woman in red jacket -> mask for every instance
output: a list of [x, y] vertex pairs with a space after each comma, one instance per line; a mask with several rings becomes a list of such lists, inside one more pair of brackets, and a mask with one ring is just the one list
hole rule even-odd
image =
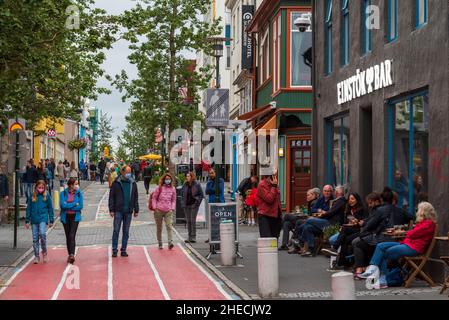
[[387, 288], [386, 275], [388, 271], [387, 266], [387, 261], [395, 261], [406, 256], [416, 256], [424, 253], [434, 236], [436, 225], [437, 216], [434, 208], [429, 202], [421, 202], [418, 206], [417, 218], [416, 219], [417, 224], [411, 231], [407, 232], [405, 239], [401, 243], [395, 242], [387, 242], [379, 243], [371, 260], [370, 265], [365, 272], [359, 277], [364, 278], [372, 277], [380, 272], [380, 276], [379, 280], [380, 284], [380, 288]]
[[260, 237], [269, 237], [278, 238], [281, 230], [282, 215], [280, 197], [280, 190], [278, 186], [278, 180], [276, 174], [271, 176], [266, 176], [260, 183], [257, 189], [256, 199], [256, 203], [258, 214], [258, 218]]

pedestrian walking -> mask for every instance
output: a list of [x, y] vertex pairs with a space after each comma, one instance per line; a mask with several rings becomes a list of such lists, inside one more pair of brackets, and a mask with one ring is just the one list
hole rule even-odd
[[144, 184], [146, 190], [146, 194], [149, 194], [149, 187], [151, 182], [152, 176], [152, 168], [150, 164], [148, 163], [147, 163], [143, 170], [143, 174]]
[[104, 182], [104, 179], [106, 167], [106, 162], [102, 157], [100, 161], [98, 164], [99, 174], [100, 182], [103, 186]]
[[201, 185], [197, 180], [196, 175], [193, 171], [186, 174], [186, 181], [182, 188], [182, 196], [181, 203], [185, 213], [187, 223], [188, 231], [188, 240], [184, 241], [187, 243], [196, 243], [196, 219], [200, 205], [204, 198], [204, 194]]
[[140, 164], [137, 160], [133, 163], [132, 167], [134, 174], [134, 176], [137, 183], [140, 179]]
[[256, 200], [255, 198], [258, 213], [259, 223], [260, 238], [267, 237], [278, 238], [280, 233], [282, 222], [282, 213], [280, 197], [280, 191], [278, 184], [277, 174], [269, 176], [264, 176], [257, 189]]
[[4, 171], [3, 167], [0, 167], [0, 225], [4, 216], [7, 219], [8, 206], [9, 192], [9, 186], [8, 179]]
[[35, 166], [34, 165], [33, 160], [28, 160], [27, 163], [26, 171], [24, 179], [25, 185], [25, 194], [27, 199], [27, 203], [29, 202], [32, 196], [33, 190], [33, 188], [38, 179], [37, 178], [37, 170]]
[[154, 211], [155, 219], [157, 227], [157, 238], [159, 245], [159, 249], [163, 249], [162, 238], [162, 224], [164, 219], [166, 227], [168, 242], [168, 247], [170, 250], [174, 247], [173, 242], [172, 229], [173, 215], [176, 208], [176, 191], [174, 187], [174, 182], [172, 176], [166, 172], [160, 179], [158, 188], [152, 193], [149, 199], [149, 209]]
[[112, 164], [110, 170], [109, 179], [108, 177], [109, 188], [111, 188], [113, 183], [116, 179], [118, 176], [116, 165], [117, 164]]
[[44, 264], [48, 261], [47, 257], [46, 234], [47, 225], [52, 228], [54, 221], [54, 214], [51, 196], [47, 189], [46, 181], [40, 180], [36, 183], [31, 200], [27, 205], [26, 214], [26, 228], [29, 229], [31, 223], [33, 239], [34, 257], [34, 264], [40, 263], [39, 246], [39, 239], [41, 246]]
[[64, 169], [65, 167], [62, 161], [60, 160], [56, 168], [55, 172], [55, 176], [59, 182], [59, 186], [62, 187], [64, 187], [65, 179], [65, 171]]
[[70, 164], [69, 162], [65, 162], [64, 165], [64, 170], [65, 182], [67, 182], [70, 176]]
[[97, 166], [95, 165], [96, 164], [92, 162], [89, 166], [90, 174], [90, 181], [96, 181], [96, 178]]
[[76, 165], [74, 161], [72, 161], [70, 168], [69, 178], [78, 178], [78, 172], [76, 168]]
[[42, 160], [41, 162], [39, 162], [37, 169], [37, 181], [41, 180], [45, 182], [45, 183], [48, 188], [47, 171], [45, 167], [45, 164]]
[[109, 195], [109, 208], [110, 214], [114, 219], [113, 225], [112, 248], [112, 257], [117, 257], [118, 247], [118, 241], [120, 230], [123, 224], [121, 255], [123, 257], [129, 257], [126, 251], [129, 235], [129, 231], [132, 219], [132, 216], [137, 217], [139, 212], [138, 193], [137, 185], [132, 177], [131, 168], [128, 166], [123, 167], [121, 176], [116, 178], [111, 187]]
[[206, 189], [205, 193], [209, 196], [208, 198], [208, 202], [211, 203], [223, 203], [225, 202], [224, 195], [224, 182], [223, 178], [219, 178], [219, 196], [217, 199], [216, 194], [216, 174], [214, 169], [210, 169], [209, 172], [209, 179], [206, 185]]
[[80, 174], [82, 174], [82, 178], [83, 180], [87, 180], [87, 166], [85, 162], [84, 163], [84, 159], [82, 159], [79, 164], [78, 169], [80, 170]]
[[75, 260], [76, 235], [79, 223], [81, 220], [81, 212], [83, 208], [83, 196], [81, 190], [80, 192], [79, 184], [76, 178], [70, 178], [68, 182], [68, 187], [60, 193], [61, 222], [63, 224], [66, 237], [66, 244], [68, 253], [68, 257], [67, 262], [73, 264]]

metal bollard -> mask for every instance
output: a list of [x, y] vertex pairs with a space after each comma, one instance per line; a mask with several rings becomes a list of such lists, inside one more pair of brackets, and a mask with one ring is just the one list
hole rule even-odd
[[278, 259], [278, 255], [277, 238], [258, 238], [258, 286], [259, 294], [262, 298], [277, 297], [279, 290], [279, 280]]
[[230, 220], [225, 220], [220, 223], [220, 242], [221, 258], [221, 262], [223, 266], [232, 266], [236, 264], [236, 253], [234, 229], [234, 223]]
[[56, 209], [54, 210], [59, 209], [60, 205], [60, 197], [59, 197], [60, 195], [56, 188], [54, 188], [53, 191], [53, 208]]
[[332, 295], [334, 300], [355, 300], [355, 285], [354, 281], [353, 274], [348, 272], [339, 272], [332, 275]]

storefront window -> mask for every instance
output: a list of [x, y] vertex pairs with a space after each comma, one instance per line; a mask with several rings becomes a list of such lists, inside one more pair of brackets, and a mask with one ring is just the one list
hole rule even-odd
[[348, 191], [350, 187], [350, 170], [349, 166], [350, 142], [349, 115], [328, 121], [328, 175], [328, 183], [334, 185], [334, 186], [341, 185], [345, 186]]
[[390, 124], [395, 130], [390, 130], [389, 145], [390, 154], [389, 157], [390, 162], [389, 167], [389, 183], [398, 194], [398, 206], [408, 210], [410, 213], [414, 213], [418, 203], [427, 199], [428, 181], [428, 137], [429, 133], [428, 112], [428, 93], [411, 97], [404, 100], [390, 104], [391, 112]]

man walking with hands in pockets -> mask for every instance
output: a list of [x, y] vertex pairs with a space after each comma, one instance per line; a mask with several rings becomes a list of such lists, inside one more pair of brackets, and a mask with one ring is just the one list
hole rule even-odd
[[114, 218], [113, 225], [112, 250], [112, 257], [117, 257], [118, 247], [118, 240], [121, 226], [123, 222], [123, 228], [121, 252], [121, 257], [129, 257], [126, 251], [129, 235], [129, 231], [133, 213], [136, 218], [138, 215], [139, 210], [137, 185], [132, 176], [131, 171], [131, 167], [126, 166], [121, 169], [121, 176], [117, 177], [112, 184], [109, 195], [109, 207], [110, 215]]

